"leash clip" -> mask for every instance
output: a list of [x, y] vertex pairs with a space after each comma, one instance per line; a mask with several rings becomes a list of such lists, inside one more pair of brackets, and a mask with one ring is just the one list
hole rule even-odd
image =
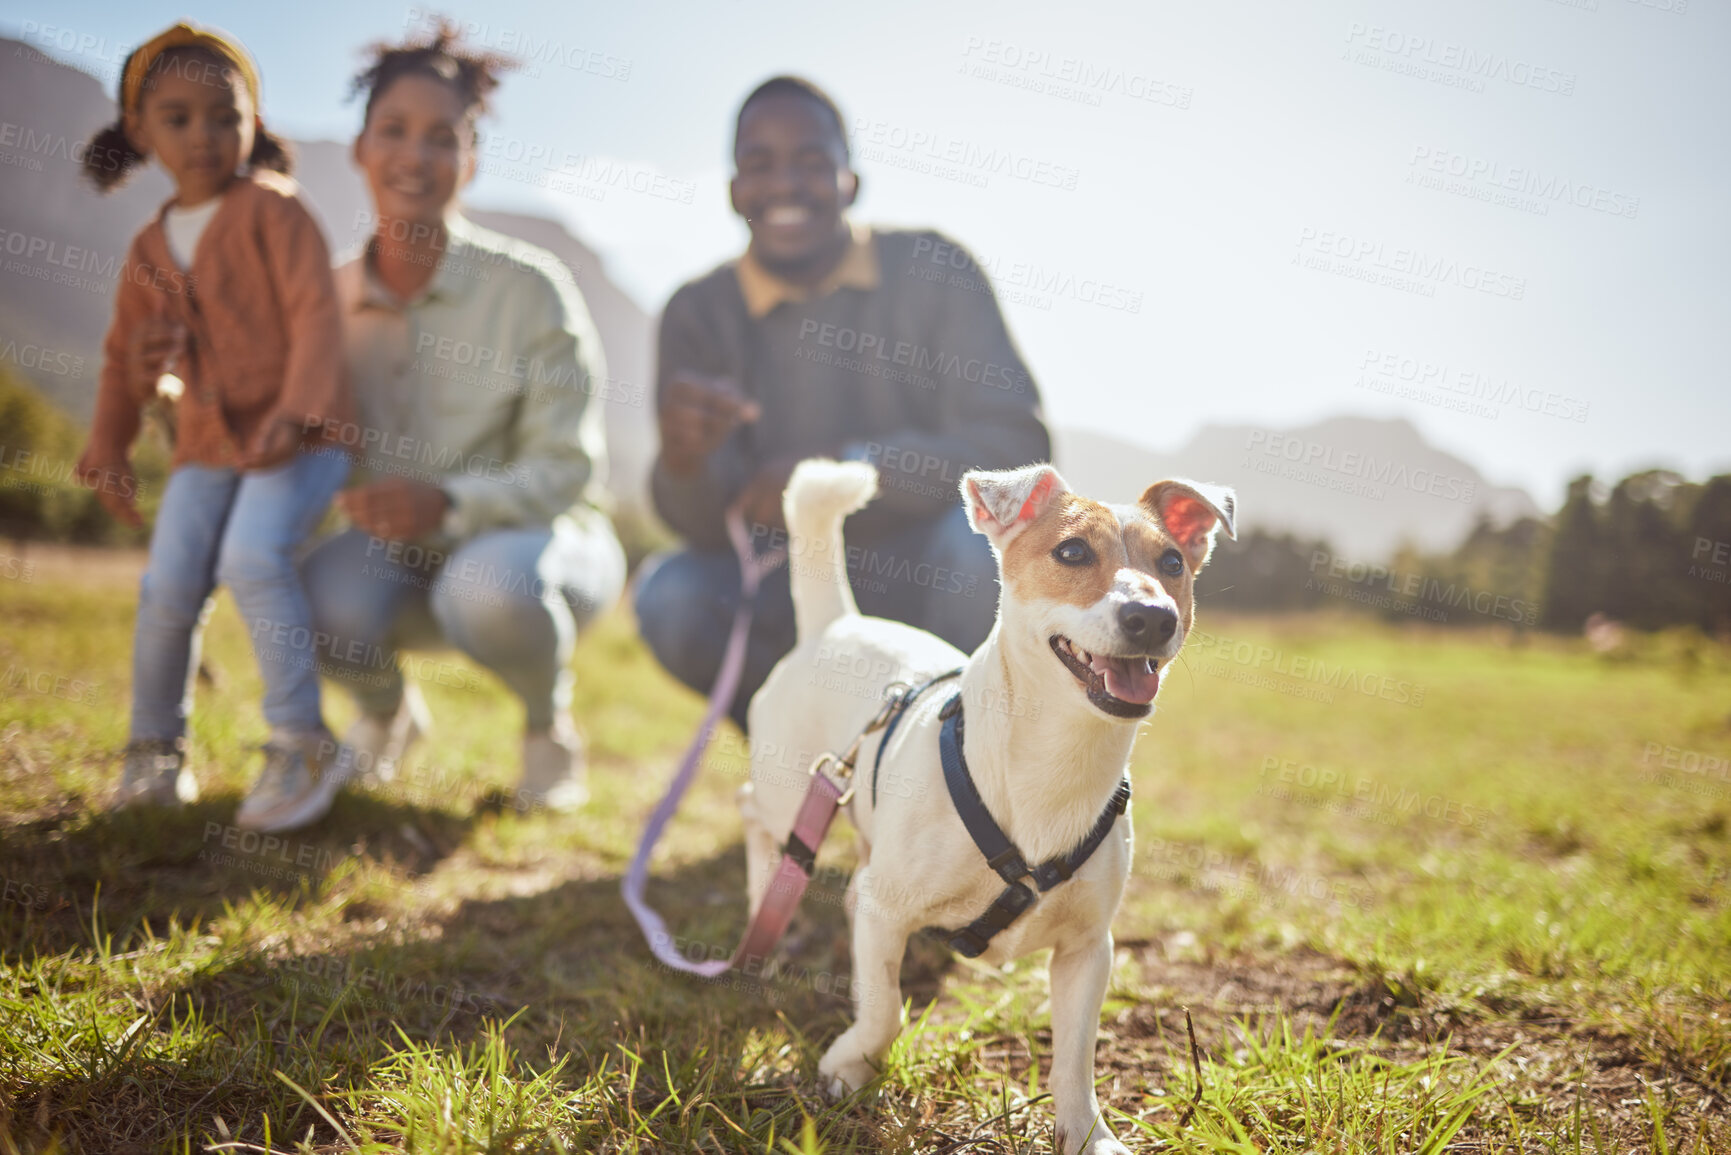
[[866, 737], [885, 728], [893, 717], [906, 707], [908, 696], [913, 690], [911, 684], [899, 681], [890, 683], [885, 689], [885, 699], [878, 711], [853, 740], [843, 755], [825, 752], [815, 759], [808, 771], [808, 777], [814, 777], [827, 762], [834, 769], [830, 777], [847, 786], [837, 801], [837, 807], [846, 806], [855, 795], [854, 771], [861, 745]]
[[844, 756], [838, 756], [831, 752], [822, 753], [813, 762], [808, 770], [808, 777], [815, 778], [821, 769], [827, 764], [835, 769], [829, 776], [838, 785], [845, 785], [845, 789], [838, 798], [836, 804], [838, 808], [846, 806], [853, 798], [855, 791], [855, 785], [853, 781], [854, 760], [857, 755], [858, 739]]

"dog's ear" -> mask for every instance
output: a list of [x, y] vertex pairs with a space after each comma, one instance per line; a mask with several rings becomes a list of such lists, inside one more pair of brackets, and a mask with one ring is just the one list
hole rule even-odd
[[1165, 480], [1151, 486], [1142, 494], [1141, 505], [1156, 518], [1184, 552], [1193, 572], [1201, 569], [1210, 556], [1217, 531], [1223, 529], [1228, 538], [1235, 540], [1236, 495], [1230, 488], [1183, 480]]
[[1070, 492], [1068, 485], [1053, 467], [1047, 464], [1036, 464], [1009, 471], [971, 471], [963, 476], [961, 483], [962, 496], [970, 525], [989, 539], [994, 547], [1000, 551], [1055, 500]]

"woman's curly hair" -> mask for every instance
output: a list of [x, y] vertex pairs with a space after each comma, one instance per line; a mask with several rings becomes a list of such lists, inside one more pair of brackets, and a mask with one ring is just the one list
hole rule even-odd
[[509, 55], [464, 45], [462, 27], [443, 16], [434, 19], [427, 35], [397, 43], [379, 41], [364, 50], [372, 62], [352, 79], [350, 98], [366, 94], [363, 124], [370, 119], [375, 103], [391, 85], [405, 76], [424, 75], [451, 84], [460, 96], [466, 113], [482, 114], [489, 111], [488, 99], [499, 83], [499, 74], [518, 67], [519, 62]]

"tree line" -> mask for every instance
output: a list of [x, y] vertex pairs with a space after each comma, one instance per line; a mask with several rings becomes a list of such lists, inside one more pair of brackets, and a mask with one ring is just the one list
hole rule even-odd
[[1339, 608], [1371, 612], [1392, 621], [1415, 620], [1453, 626], [1497, 624], [1559, 632], [1578, 632], [1594, 613], [1646, 631], [1688, 625], [1715, 635], [1731, 635], [1731, 474], [1694, 484], [1668, 469], [1633, 473], [1608, 490], [1588, 474], [1572, 481], [1561, 509], [1549, 519], [1524, 518], [1501, 528], [1482, 518], [1453, 552], [1429, 555], [1405, 546], [1386, 562], [1342, 557], [1323, 539], [1255, 529], [1236, 542], [1222, 542], [1198, 583], [1198, 597], [1207, 605], [1242, 611], [1277, 612]]

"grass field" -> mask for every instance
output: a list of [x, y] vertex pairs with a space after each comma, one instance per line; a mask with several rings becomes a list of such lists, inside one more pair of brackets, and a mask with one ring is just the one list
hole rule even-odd
[[[650, 663], [621, 611], [579, 646], [578, 718], [592, 742], [594, 802], [574, 818], [515, 813], [496, 804], [516, 775], [518, 712], [486, 674], [433, 655], [421, 669], [439, 729], [395, 785], [346, 795], [318, 828], [265, 846], [226, 826], [258, 763], [257, 680], [242, 628], [226, 599], [214, 619], [192, 748], [205, 799], [181, 814], [107, 814], [125, 734], [135, 555], [11, 552], [0, 561], [0, 1151], [392, 1151], [1041, 1152], [1051, 1148], [1043, 960], [990, 970], [919, 942], [904, 971], [910, 1021], [875, 1098], [830, 1107], [815, 1094], [815, 1061], [846, 1021], [845, 838], [833, 838], [780, 973], [709, 984], [657, 968], [618, 897], [617, 882], [646, 814], [702, 709]], [[1098, 1051], [1102, 1100], [1133, 1149], [1187, 1152], [1731, 1152], [1731, 649], [1681, 635], [1638, 639], [1608, 657], [1571, 640], [1376, 625], [1363, 618], [1224, 619], [1203, 608], [1193, 644], [1171, 675], [1135, 755], [1136, 852]], [[743, 921], [743, 857], [732, 795], [746, 764], [730, 734], [665, 842], [651, 894], [694, 951], [732, 947]], [[1186, 1010], [1200, 1045], [1201, 1100], [1189, 1052]]]

